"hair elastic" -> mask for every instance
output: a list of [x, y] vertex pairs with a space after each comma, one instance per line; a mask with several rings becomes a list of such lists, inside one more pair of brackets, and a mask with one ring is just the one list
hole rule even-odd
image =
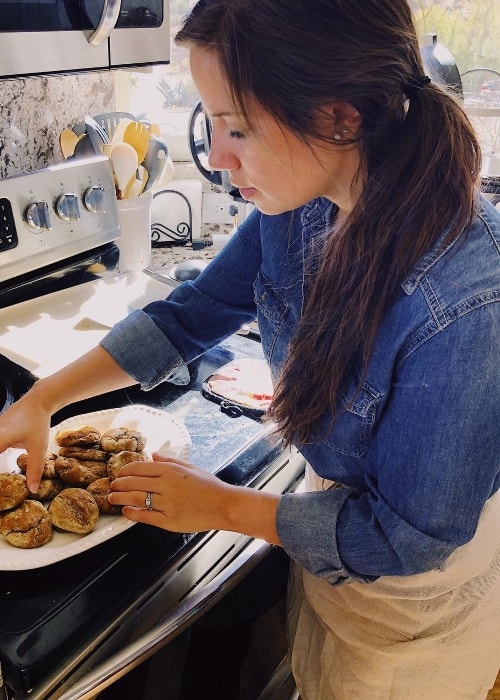
[[424, 75], [419, 77], [411, 79], [409, 83], [404, 86], [404, 92], [409, 96], [414, 95], [417, 91], [422, 89], [431, 82], [431, 77]]

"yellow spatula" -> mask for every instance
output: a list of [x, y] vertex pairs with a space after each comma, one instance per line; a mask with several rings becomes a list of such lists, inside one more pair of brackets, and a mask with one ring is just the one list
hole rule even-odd
[[149, 130], [147, 126], [140, 122], [134, 121], [127, 125], [123, 137], [124, 143], [127, 143], [133, 147], [137, 153], [138, 159], [138, 163], [142, 164], [147, 153], [149, 142]]

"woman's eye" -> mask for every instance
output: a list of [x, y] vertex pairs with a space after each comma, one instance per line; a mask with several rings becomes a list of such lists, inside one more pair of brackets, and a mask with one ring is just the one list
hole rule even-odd
[[229, 133], [229, 134], [231, 138], [240, 139], [244, 138], [244, 136], [243, 132], [235, 130], [231, 130]]

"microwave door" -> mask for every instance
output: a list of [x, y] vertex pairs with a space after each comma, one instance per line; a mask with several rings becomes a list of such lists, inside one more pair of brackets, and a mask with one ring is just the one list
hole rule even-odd
[[96, 47], [89, 44], [87, 35], [91, 32], [73, 31], [50, 31], [46, 32], [30, 32], [0, 33], [0, 77], [17, 77], [37, 75], [52, 73], [68, 73], [85, 70], [91, 70], [109, 68], [108, 42]]
[[79, 3], [72, 0], [2, 0], [0, 18], [0, 77], [11, 77], [58, 73], [70, 73], [76, 71], [109, 68], [109, 46], [107, 40], [93, 45], [89, 43], [96, 30], [109, 2], [120, 4], [120, 0], [83, 0]]
[[169, 63], [170, 57], [170, 31], [169, 0], [150, 0], [146, 3], [142, 0], [121, 0], [120, 14], [115, 30], [111, 33], [109, 41], [110, 49], [110, 62], [112, 67], [121, 67], [133, 65], [164, 64]]

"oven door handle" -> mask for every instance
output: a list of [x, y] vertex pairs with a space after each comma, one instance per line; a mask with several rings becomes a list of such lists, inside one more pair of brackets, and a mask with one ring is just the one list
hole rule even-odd
[[145, 634], [122, 650], [94, 668], [61, 695], [57, 695], [58, 700], [89, 700], [128, 672], [151, 656], [160, 648], [164, 646], [185, 630], [218, 602], [248, 574], [272, 549], [273, 545], [261, 540], [249, 539], [249, 544], [218, 574], [198, 592], [187, 598]]

